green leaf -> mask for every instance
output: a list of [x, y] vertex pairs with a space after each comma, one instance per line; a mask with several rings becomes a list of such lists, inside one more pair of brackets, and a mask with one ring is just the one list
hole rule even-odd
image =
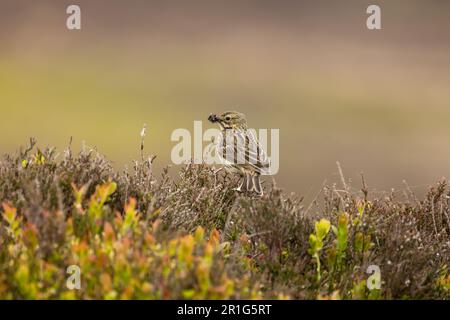
[[361, 232], [357, 232], [355, 235], [355, 248], [356, 252], [361, 253], [363, 252], [363, 247], [364, 237], [362, 233]]
[[187, 289], [182, 292], [182, 294], [184, 299], [192, 299], [195, 294], [195, 290], [193, 289]]
[[338, 234], [338, 230], [337, 227], [333, 226], [331, 226], [332, 231], [335, 236], [339, 235]]
[[329, 220], [325, 219], [321, 219], [320, 221], [315, 223], [315, 229], [317, 237], [322, 241], [329, 232], [331, 224]]

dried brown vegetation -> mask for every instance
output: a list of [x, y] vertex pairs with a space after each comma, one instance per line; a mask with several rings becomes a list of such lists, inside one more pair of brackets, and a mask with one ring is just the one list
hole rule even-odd
[[[445, 180], [430, 188], [424, 199], [419, 200], [410, 192], [400, 198], [395, 192], [382, 197], [372, 197], [364, 183], [360, 192], [352, 192], [342, 177], [342, 191], [334, 185], [324, 187], [314, 203], [305, 205], [297, 195], [283, 193], [274, 183], [266, 182], [266, 194], [260, 199], [234, 193], [235, 178], [225, 172], [216, 173], [213, 168], [202, 165], [187, 165], [180, 168], [177, 179], [171, 178], [167, 169], [157, 178], [152, 171], [153, 156], [136, 161], [130, 171], [116, 172], [108, 161], [93, 149], [86, 149], [77, 154], [68, 149], [58, 156], [54, 149], [37, 150], [32, 140], [29, 147], [15, 155], [5, 155], [0, 162], [0, 201], [4, 203], [0, 223], [0, 296], [4, 298], [280, 298], [306, 299], [327, 298], [362, 299], [448, 299], [450, 283], [449, 271], [450, 255], [450, 188]], [[109, 257], [96, 267], [81, 267], [87, 288], [70, 294], [65, 288], [65, 268], [74, 261], [70, 241], [85, 244], [87, 252], [95, 252], [93, 260], [104, 252], [99, 249], [110, 238], [116, 239], [119, 247], [132, 246], [135, 254], [127, 257], [127, 264], [138, 269], [127, 270], [126, 276], [115, 267], [121, 262]], [[380, 267], [381, 285], [380, 290], [367, 288], [366, 282], [370, 275], [366, 271], [371, 264]], [[205, 274], [203, 261], [209, 261], [210, 244], [214, 249], [214, 267]], [[43, 280], [36, 268], [37, 261], [48, 267]], [[94, 212], [95, 220], [84, 219], [84, 211]], [[131, 218], [129, 229], [125, 229], [121, 217]], [[166, 252], [155, 254], [155, 250], [168, 247]], [[206, 235], [209, 244], [203, 244], [203, 231]], [[104, 190], [105, 200], [96, 200]], [[156, 263], [161, 254], [168, 258]], [[54, 280], [44, 279], [47, 271]], [[78, 257], [75, 263], [82, 264], [84, 260]], [[168, 271], [169, 276], [154, 276]], [[142, 264], [144, 259], [154, 264]]]

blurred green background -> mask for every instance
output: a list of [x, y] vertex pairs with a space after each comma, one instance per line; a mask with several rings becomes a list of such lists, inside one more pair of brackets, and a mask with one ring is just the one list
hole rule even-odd
[[[251, 128], [280, 128], [280, 171], [275, 178], [281, 187], [310, 197], [316, 193], [324, 180], [339, 181], [335, 162], [340, 161], [345, 174], [359, 187], [361, 170], [371, 190], [403, 189], [404, 178], [419, 193], [450, 171], [450, 5], [450, 1], [375, 1], [382, 9], [382, 31], [371, 31], [366, 28], [366, 9], [373, 1], [106, 1], [27, 1], [0, 0], [0, 153], [14, 152], [32, 136], [37, 138], [40, 146], [51, 145], [63, 149], [73, 136], [73, 148], [79, 149], [83, 141], [106, 155], [119, 170], [139, 156], [139, 133], [144, 122], [149, 126], [145, 152], [159, 155], [155, 164], [158, 170], [170, 162], [170, 151], [175, 143], [170, 141], [170, 133], [177, 128], [192, 128], [194, 120], [206, 120], [208, 114], [233, 109], [246, 112]], [[82, 11], [82, 31], [66, 30], [66, 7], [71, 4], [79, 4]]]

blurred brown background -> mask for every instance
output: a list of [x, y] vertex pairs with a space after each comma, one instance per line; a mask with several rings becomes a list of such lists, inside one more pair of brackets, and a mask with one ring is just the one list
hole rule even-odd
[[[12, 152], [34, 135], [41, 146], [52, 145], [61, 149], [67, 146], [70, 136], [74, 137], [73, 146], [79, 148], [83, 140], [113, 160], [118, 169], [139, 156], [139, 132], [144, 122], [149, 125], [145, 151], [159, 155], [156, 164], [159, 169], [170, 161], [170, 133], [177, 128], [192, 128], [194, 120], [206, 120], [208, 113], [236, 109], [246, 113], [251, 127], [259, 128], [280, 128], [280, 171], [276, 177], [279, 186], [312, 197], [324, 180], [339, 181], [335, 161], [340, 160], [346, 175], [359, 185], [359, 173], [363, 171], [372, 190], [402, 189], [404, 179], [420, 193], [430, 184], [449, 174], [450, 142], [450, 1], [392, 1], [128, 1], [32, 1], [0, 0], [0, 153]], [[82, 31], [66, 30], [66, 7], [71, 4], [79, 4], [82, 11]], [[382, 31], [371, 31], [366, 28], [366, 7], [377, 3], [382, 9]]]

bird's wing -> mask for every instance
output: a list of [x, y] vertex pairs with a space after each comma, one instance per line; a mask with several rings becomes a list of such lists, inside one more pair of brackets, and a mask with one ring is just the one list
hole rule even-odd
[[241, 130], [226, 130], [217, 138], [217, 145], [219, 158], [226, 164], [231, 164], [243, 167], [260, 174], [270, 169], [270, 160], [264, 150], [260, 145], [254, 134], [251, 130]]
[[258, 172], [269, 170], [270, 166], [270, 160], [265, 151], [261, 146], [253, 131], [251, 130], [246, 130], [246, 136], [243, 138], [247, 139], [246, 145], [246, 149], [245, 149], [248, 153], [248, 162], [252, 165], [256, 166], [259, 169]]

